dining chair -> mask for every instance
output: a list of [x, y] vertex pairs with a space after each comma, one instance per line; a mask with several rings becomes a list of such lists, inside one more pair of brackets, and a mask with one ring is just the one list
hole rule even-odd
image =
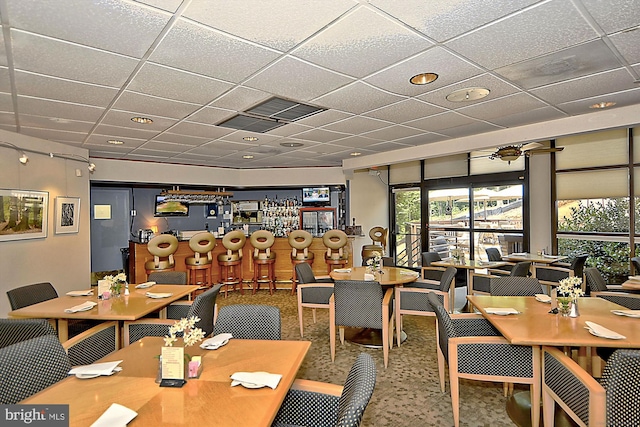
[[609, 291], [618, 292], [624, 292], [625, 290], [619, 285], [611, 285], [607, 284], [605, 280], [597, 268], [594, 267], [584, 268], [584, 273], [586, 285], [584, 288], [585, 294], [590, 295], [595, 292], [605, 292]]
[[264, 305], [254, 305], [238, 304], [225, 306], [220, 308], [214, 327], [214, 336], [223, 333], [231, 333], [233, 338], [244, 339], [281, 340], [281, 319], [279, 307]]
[[52, 335], [56, 336], [57, 334], [50, 322], [44, 319], [4, 319], [0, 319], [0, 348], [33, 338], [46, 335]]
[[558, 403], [567, 414], [580, 426], [615, 426], [636, 425], [640, 419], [640, 349], [620, 349], [615, 351], [606, 363], [601, 381], [595, 379], [576, 362], [557, 348], [544, 346], [542, 350], [542, 387], [543, 421], [544, 425], [554, 425], [555, 404]]
[[59, 295], [51, 283], [47, 282], [42, 282], [23, 286], [9, 290], [6, 293], [10, 303], [12, 310], [16, 310], [28, 306], [51, 299], [58, 298]]
[[325, 309], [329, 309], [329, 300], [333, 292], [333, 281], [330, 277], [324, 278], [316, 278], [309, 264], [305, 263], [295, 265], [296, 275], [298, 279], [299, 283], [297, 287], [297, 303], [299, 324], [301, 337], [304, 337], [303, 324], [303, 308], [311, 308], [314, 325], [316, 322], [316, 309], [320, 308]]
[[[206, 338], [212, 334], [216, 311], [216, 299], [223, 284], [218, 284], [197, 296], [193, 301], [179, 301], [172, 304], [185, 303], [189, 308], [184, 318], [195, 316], [201, 319], [196, 323], [196, 327], [202, 329]], [[175, 323], [175, 319], [164, 319], [145, 318], [134, 321], [125, 321], [123, 329], [124, 331], [124, 345], [127, 346], [147, 336], [156, 336], [161, 337], [168, 334], [169, 327]]]
[[69, 357], [70, 364], [74, 366], [91, 364], [113, 352], [117, 351], [120, 347], [120, 327], [118, 321], [108, 321], [100, 324], [64, 342], [63, 346]]
[[588, 254], [582, 254], [576, 256], [570, 263], [564, 262], [557, 262], [547, 265], [536, 265], [534, 270], [535, 272], [535, 277], [539, 279], [540, 283], [548, 287], [557, 286], [560, 280], [570, 277], [578, 277], [582, 279], [584, 284], [584, 266], [588, 257]]
[[149, 281], [153, 281], [159, 284], [172, 284], [187, 285], [187, 273], [182, 271], [164, 271], [162, 272], [154, 272], [149, 274], [148, 279]]
[[542, 287], [537, 278], [529, 277], [509, 277], [498, 277], [490, 279], [490, 294], [494, 296], [533, 296], [543, 293]]
[[344, 344], [344, 327], [381, 329], [384, 366], [387, 367], [388, 363], [389, 350], [393, 344], [393, 325], [394, 319], [392, 315], [393, 303], [393, 289], [388, 289], [384, 292], [379, 282], [375, 281], [345, 280], [337, 280], [334, 284], [334, 292], [330, 299], [329, 307], [330, 346], [332, 363], [335, 359], [336, 341], [336, 326], [338, 326], [341, 344]]
[[435, 293], [446, 308], [452, 311], [453, 307], [450, 303], [449, 293], [451, 286], [455, 281], [455, 276], [458, 270], [454, 267], [447, 267], [441, 279], [437, 289], [432, 288], [433, 285], [414, 282], [408, 284], [403, 287], [395, 286], [395, 305], [394, 309], [396, 318], [397, 342], [398, 347], [400, 347], [402, 338], [402, 334], [398, 332], [403, 330], [402, 325], [402, 321], [403, 315], [436, 316], [427, 300], [428, 293]]
[[473, 295], [477, 294], [486, 295], [491, 295], [490, 284], [491, 280], [495, 278], [503, 277], [506, 275], [512, 277], [527, 277], [529, 274], [531, 262], [519, 262], [511, 265], [510, 270], [488, 269], [489, 273], [477, 273], [473, 271], [470, 272], [470, 294]]
[[[540, 403], [540, 350], [538, 346], [519, 346], [510, 344], [487, 320], [477, 314], [450, 314], [434, 293], [430, 293], [427, 297], [437, 318], [438, 363], [441, 391], [445, 391], [445, 362], [449, 365], [450, 388], [454, 422], [455, 427], [459, 427], [459, 379], [466, 379], [486, 381], [520, 383], [530, 385], [531, 407], [538, 408]], [[539, 426], [540, 411], [533, 410], [530, 415], [533, 427]]]
[[634, 257], [632, 258], [631, 259], [631, 263], [633, 267], [634, 273], [632, 274], [639, 275], [640, 275], [640, 257]]
[[422, 260], [421, 275], [420, 277], [424, 280], [431, 280], [438, 284], [446, 268], [442, 267], [431, 266], [431, 262], [442, 261], [441, 255], [437, 252], [422, 252]]
[[358, 427], [374, 390], [376, 381], [376, 368], [372, 357], [366, 353], [360, 353], [350, 370], [343, 386], [300, 379], [295, 380], [287, 394], [278, 412], [272, 425], [273, 427], [306, 426], [331, 427], [335, 426], [346, 427]]
[[71, 367], [68, 356], [56, 335], [47, 334], [8, 345], [0, 349], [0, 394], [0, 404], [15, 404], [61, 380], [67, 377]]
[[[502, 256], [499, 249], [493, 247], [489, 247], [484, 249], [487, 256], [488, 261], [493, 262], [502, 262]], [[507, 265], [495, 268], [491, 270], [499, 270], [507, 272], [510, 272], [514, 264], [515, 263], [508, 263]]]

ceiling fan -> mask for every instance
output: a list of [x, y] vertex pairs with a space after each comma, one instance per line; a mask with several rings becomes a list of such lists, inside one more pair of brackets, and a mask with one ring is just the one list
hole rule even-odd
[[558, 152], [564, 150], [564, 147], [554, 147], [556, 148], [545, 147], [542, 143], [536, 142], [532, 142], [524, 145], [511, 145], [498, 147], [496, 151], [489, 156], [489, 159], [493, 160], [498, 159], [509, 162], [517, 160], [521, 155], [529, 156], [533, 154], [537, 154], [554, 152]]

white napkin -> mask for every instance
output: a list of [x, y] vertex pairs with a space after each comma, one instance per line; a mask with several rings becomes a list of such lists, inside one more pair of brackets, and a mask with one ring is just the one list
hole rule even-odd
[[145, 295], [148, 297], [153, 298], [165, 298], [169, 297], [173, 295], [172, 293], [156, 293], [147, 291]]
[[535, 299], [540, 302], [547, 303], [551, 303], [551, 298], [549, 295], [543, 294], [535, 294]]
[[237, 372], [231, 375], [232, 382], [230, 386], [234, 386], [242, 384], [249, 387], [254, 386], [267, 386], [273, 389], [275, 389], [283, 376], [279, 374], [272, 374], [265, 372]]
[[67, 313], [73, 313], [82, 311], [86, 311], [91, 309], [97, 305], [97, 303], [92, 301], [86, 301], [83, 303], [64, 310]]
[[637, 276], [630, 276], [627, 278], [631, 281], [633, 281], [640, 282], [640, 276], [636, 275]]
[[93, 427], [108, 427], [125, 426], [134, 418], [138, 415], [136, 412], [122, 405], [114, 403], [90, 426]]
[[612, 313], [618, 315], [631, 317], [636, 318], [640, 318], [640, 310], [611, 310]]
[[154, 281], [148, 281], [150, 282], [146, 282], [136, 285], [135, 288], [140, 289], [148, 288], [156, 284], [156, 282]]
[[551, 259], [559, 258], [559, 256], [553, 255], [543, 254], [543, 257], [546, 258], [553, 258]]
[[402, 270], [400, 273], [401, 275], [405, 275], [416, 276], [416, 277], [420, 275], [419, 274], [418, 272]]
[[337, 273], [349, 273], [351, 272], [351, 268], [340, 268], [338, 269], [334, 269], [333, 271]]
[[204, 341], [200, 344], [200, 348], [210, 350], [215, 350], [223, 346], [228, 343], [228, 342], [232, 337], [232, 333], [223, 333], [215, 336]]
[[66, 295], [71, 296], [88, 296], [93, 295], [93, 290], [91, 289], [87, 290], [85, 290], [71, 291], [67, 292]]
[[123, 360], [118, 361], [97, 363], [75, 367], [70, 370], [68, 374], [93, 375], [109, 375], [113, 374], [117, 367]]
[[518, 252], [516, 253], [512, 253], [509, 255], [516, 256], [524, 256], [528, 254], [525, 252]]
[[519, 312], [513, 308], [501, 308], [489, 307], [485, 309], [486, 313], [490, 314], [505, 315], [515, 314], [519, 314]]
[[603, 338], [614, 339], [626, 339], [626, 337], [595, 323], [588, 321], [586, 321], [587, 328], [591, 334]]
[[367, 281], [371, 281], [375, 280], [375, 278], [374, 274], [366, 273], [364, 275], [364, 280]]

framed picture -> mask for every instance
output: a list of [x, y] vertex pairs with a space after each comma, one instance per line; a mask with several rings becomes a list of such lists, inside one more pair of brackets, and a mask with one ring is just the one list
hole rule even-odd
[[27, 239], [47, 238], [48, 211], [48, 192], [39, 191], [0, 189], [0, 242]]
[[216, 218], [217, 218], [218, 213], [219, 209], [219, 205], [216, 203], [210, 203], [205, 205], [205, 217], [209, 219]]
[[79, 229], [80, 197], [64, 197], [58, 196], [55, 200], [55, 225], [54, 230], [55, 234], [78, 233]]

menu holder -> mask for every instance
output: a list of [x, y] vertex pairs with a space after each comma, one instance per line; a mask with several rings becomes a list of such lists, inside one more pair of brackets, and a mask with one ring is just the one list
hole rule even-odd
[[101, 298], [104, 293], [106, 292], [110, 292], [110, 282], [107, 280], [98, 280], [97, 291], [98, 298]]
[[161, 369], [162, 367], [162, 380], [171, 380], [173, 379], [184, 380], [184, 375], [185, 371], [184, 364], [184, 347], [170, 347], [164, 346], [162, 349]]

